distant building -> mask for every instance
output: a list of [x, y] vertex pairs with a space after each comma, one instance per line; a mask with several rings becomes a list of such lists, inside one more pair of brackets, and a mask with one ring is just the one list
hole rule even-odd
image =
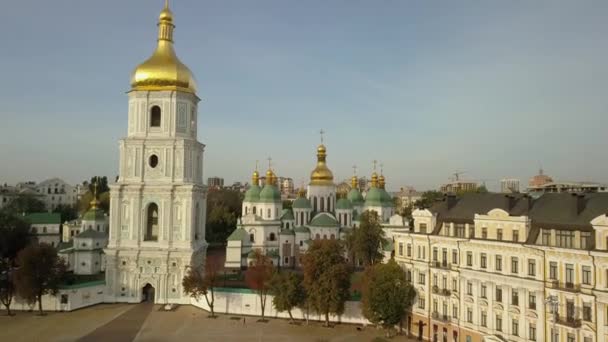
[[39, 243], [45, 243], [55, 247], [60, 243], [61, 237], [61, 217], [59, 213], [30, 213], [25, 215], [25, 220], [31, 225], [30, 230], [30, 234], [36, 238]]
[[12, 201], [15, 197], [22, 196], [32, 196], [40, 198], [42, 201], [42, 196], [36, 192], [35, 188], [31, 187], [19, 186], [10, 186], [6, 184], [0, 187], [0, 208], [4, 207]]
[[553, 179], [549, 176], [544, 174], [544, 170], [540, 167], [539, 172], [539, 173], [531, 178], [530, 177], [529, 184], [528, 184], [530, 188], [539, 187], [545, 185], [545, 184], [553, 182]]
[[280, 186], [280, 190], [283, 195], [287, 195], [288, 196], [292, 194], [295, 194], [294, 182], [292, 178], [284, 177], [279, 177], [278, 180]]
[[532, 187], [528, 187], [527, 192], [532, 195], [539, 195], [545, 193], [585, 193], [608, 192], [608, 184], [605, 184], [593, 182], [551, 182], [538, 186]]
[[47, 210], [52, 211], [59, 205], [66, 205], [71, 206], [76, 205], [80, 195], [80, 187], [76, 186], [73, 186], [58, 178], [51, 178], [35, 185], [36, 192], [42, 195], [42, 199], [45, 204]]
[[242, 193], [246, 191], [249, 186], [247, 183], [244, 184], [240, 182], [235, 182], [231, 185], [226, 187], [227, 189], [240, 192]]
[[422, 193], [418, 192], [412, 187], [402, 187], [399, 192], [395, 193], [395, 197], [399, 199], [401, 209], [404, 209], [408, 207], [413, 206], [414, 203], [422, 198]]
[[449, 183], [444, 184], [440, 186], [440, 191], [444, 193], [455, 193], [462, 192], [473, 191], [477, 190], [479, 186], [477, 182], [456, 180]]
[[208, 187], [213, 188], [223, 188], [224, 186], [224, 179], [220, 177], [209, 177], [207, 183]]
[[519, 179], [509, 178], [504, 178], [506, 179], [501, 179], [500, 184], [502, 193], [519, 193], [520, 191], [520, 183]]

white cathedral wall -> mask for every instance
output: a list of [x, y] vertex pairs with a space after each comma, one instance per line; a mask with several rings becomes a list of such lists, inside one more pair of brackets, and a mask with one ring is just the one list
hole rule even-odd
[[[313, 207], [313, 211], [324, 212], [329, 212], [334, 210], [336, 201], [336, 189], [335, 185], [329, 185], [325, 186], [317, 185], [309, 185], [308, 188], [307, 197]], [[324, 207], [321, 211], [321, 198], [325, 199], [324, 200]], [[315, 198], [316, 200], [316, 207], [315, 204]]]

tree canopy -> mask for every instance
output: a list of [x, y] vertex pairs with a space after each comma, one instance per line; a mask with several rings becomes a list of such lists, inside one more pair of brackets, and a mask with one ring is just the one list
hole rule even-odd
[[382, 261], [383, 255], [381, 251], [381, 248], [385, 241], [385, 234], [382, 228], [379, 216], [375, 211], [366, 211], [361, 214], [360, 221], [360, 226], [351, 230], [347, 239], [350, 250], [356, 257], [361, 259], [365, 266], [372, 265]]
[[266, 301], [267, 296], [270, 289], [270, 281], [274, 272], [274, 267], [270, 258], [262, 253], [259, 249], [255, 249], [252, 263], [248, 268], [245, 275], [245, 280], [248, 286], [257, 293], [260, 299], [262, 318], [264, 320]]
[[351, 270], [348, 266], [344, 257], [344, 249], [340, 241], [336, 240], [314, 240], [312, 244], [303, 257], [302, 262], [304, 278], [304, 285], [308, 298], [307, 302], [314, 311], [325, 316], [325, 324], [329, 327], [329, 313], [339, 315], [344, 312], [344, 304], [350, 297], [350, 280]]
[[62, 259], [58, 256], [55, 248], [45, 243], [39, 244], [31, 244], [19, 252], [17, 259], [18, 268], [15, 273], [15, 283], [18, 295], [30, 303], [38, 302], [40, 315], [43, 315], [42, 300], [42, 296], [46, 294], [56, 295], [59, 287], [64, 278], [66, 267]]
[[387, 264], [378, 264], [366, 269], [364, 276], [362, 292], [362, 300], [361, 305], [364, 316], [373, 323], [382, 325], [387, 331], [387, 337], [390, 333], [390, 329], [401, 322], [410, 308], [416, 295], [415, 290], [406, 280], [404, 272], [392, 258]]
[[414, 203], [414, 207], [421, 209], [424, 209], [429, 208], [436, 202], [440, 200], [444, 197], [444, 195], [441, 191], [429, 190], [431, 191], [426, 191], [422, 193], [421, 198]]
[[182, 284], [185, 293], [189, 294], [193, 298], [198, 300], [203, 295], [211, 311], [211, 317], [215, 317], [214, 310], [215, 289], [218, 285], [219, 281], [219, 273], [220, 265], [216, 262], [210, 262], [205, 268], [202, 264], [198, 267], [193, 267], [189, 269], [187, 274], [183, 279]]
[[273, 296], [273, 302], [275, 309], [279, 312], [287, 311], [292, 322], [293, 318], [291, 311], [293, 308], [303, 305], [306, 299], [306, 293], [302, 284], [303, 278], [300, 274], [293, 272], [288, 271], [284, 272], [275, 272], [271, 280], [270, 287], [270, 292]]
[[26, 247], [30, 241], [30, 237], [29, 233], [30, 227], [29, 223], [24, 220], [23, 216], [18, 214], [12, 213], [7, 210], [0, 210], [0, 301], [5, 307], [9, 316], [11, 315], [10, 306], [15, 293], [15, 288], [13, 276], [16, 263], [16, 258], [20, 250]]
[[31, 195], [18, 195], [11, 200], [2, 210], [18, 214], [38, 212], [42, 212], [46, 211], [46, 207], [43, 201], [35, 196]]
[[237, 222], [237, 218], [241, 216], [242, 204], [242, 194], [238, 191], [227, 189], [209, 189], [207, 201], [207, 208], [206, 237], [208, 242], [224, 243], [228, 237], [236, 227]]

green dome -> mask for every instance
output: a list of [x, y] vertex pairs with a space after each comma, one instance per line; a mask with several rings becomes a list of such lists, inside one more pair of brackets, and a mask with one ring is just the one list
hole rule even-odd
[[276, 186], [266, 184], [260, 193], [260, 197], [259, 201], [265, 203], [270, 203], [281, 202], [281, 194], [279, 190]]
[[336, 204], [336, 209], [343, 209], [348, 210], [352, 209], [352, 206], [351, 201], [345, 198], [342, 198], [338, 200]]
[[245, 192], [244, 202], [258, 202], [260, 198], [260, 195], [261, 189], [259, 185], [253, 185]]
[[298, 197], [293, 203], [292, 208], [299, 209], [311, 209], [312, 207], [309, 200], [307, 198], [303, 197]]
[[88, 221], [101, 221], [105, 219], [105, 215], [102, 209], [97, 208], [95, 209], [91, 208], [84, 214], [82, 219]]
[[380, 189], [380, 190], [382, 194], [382, 199], [383, 205], [384, 207], [388, 207], [393, 206], [393, 200], [389, 193], [384, 189]]
[[372, 206], [379, 207], [383, 206], [383, 203], [385, 199], [385, 197], [382, 192], [382, 190], [376, 187], [371, 187], [367, 193], [365, 200], [365, 205], [368, 206]]
[[347, 198], [354, 206], [360, 205], [364, 203], [364, 199], [361, 193], [358, 189], [354, 188], [352, 189], [351, 189], [347, 196]]
[[331, 215], [327, 213], [321, 213], [314, 217], [310, 223], [310, 226], [319, 227], [337, 227], [339, 224], [337, 220]]

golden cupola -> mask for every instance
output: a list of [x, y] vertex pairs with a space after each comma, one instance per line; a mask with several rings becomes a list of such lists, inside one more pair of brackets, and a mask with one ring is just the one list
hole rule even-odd
[[131, 76], [131, 90], [157, 91], [168, 90], [173, 90], [187, 92], [195, 94], [197, 90], [195, 78], [190, 69], [181, 62], [174, 51], [173, 42], [173, 31], [175, 27], [173, 23], [173, 15], [168, 6], [168, 0], [166, 0], [164, 7], [159, 16], [157, 47], [151, 57], [141, 64], [136, 67]]
[[317, 147], [317, 164], [315, 168], [311, 174], [311, 180], [310, 185], [319, 185], [323, 186], [328, 185], [334, 185], [333, 180], [333, 174], [326, 164], [326, 147], [322, 144]]
[[351, 178], [351, 188], [353, 189], [357, 189], [358, 187], [358, 179], [356, 175], [353, 175]]
[[376, 172], [375, 171], [372, 173], [371, 180], [371, 187], [373, 188], [377, 188], [378, 186], [378, 176]]

